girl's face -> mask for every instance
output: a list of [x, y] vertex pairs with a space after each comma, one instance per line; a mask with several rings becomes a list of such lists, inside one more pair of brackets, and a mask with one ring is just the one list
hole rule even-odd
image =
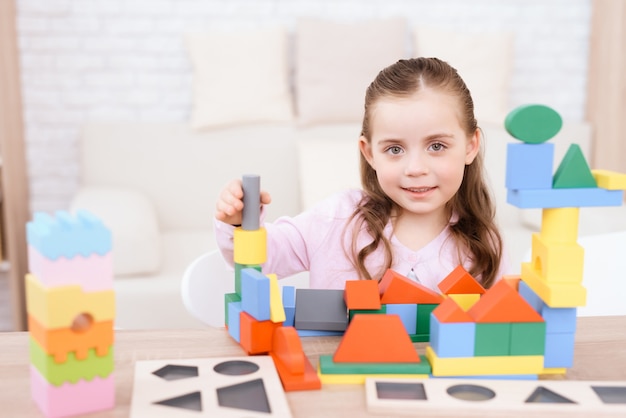
[[445, 205], [457, 192], [463, 179], [465, 165], [470, 164], [479, 152], [480, 135], [478, 130], [469, 138], [461, 126], [458, 100], [455, 96], [426, 88], [411, 96], [404, 98], [384, 97], [377, 101], [370, 116], [371, 143], [365, 137], [360, 137], [360, 149], [367, 161], [376, 172], [378, 181], [382, 189], [401, 209], [401, 216], [407, 214], [445, 216]]

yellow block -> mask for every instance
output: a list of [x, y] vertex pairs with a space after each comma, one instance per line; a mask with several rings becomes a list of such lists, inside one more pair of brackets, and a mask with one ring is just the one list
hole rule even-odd
[[452, 298], [464, 311], [468, 311], [480, 298], [480, 294], [449, 294], [448, 297]]
[[94, 322], [109, 321], [115, 319], [115, 294], [113, 290], [90, 292], [84, 292], [80, 285], [66, 285], [47, 288], [32, 274], [26, 274], [26, 292], [27, 312], [46, 328], [62, 328], [71, 327], [74, 320], [78, 315], [86, 313], [90, 314]]
[[522, 263], [521, 270], [521, 278], [549, 307], [574, 307], [585, 306], [586, 302], [586, 298], [587, 290], [580, 284], [558, 283], [547, 283], [540, 275], [537, 271], [533, 269], [531, 263]]
[[240, 264], [245, 264], [252, 265], [265, 263], [267, 259], [267, 235], [265, 227], [257, 230], [245, 230], [240, 227], [234, 229], [234, 262]]
[[591, 170], [593, 176], [596, 181], [598, 187], [610, 190], [626, 190], [626, 174], [608, 170], [601, 170]]
[[532, 257], [533, 267], [544, 280], [548, 283], [572, 283], [579, 284], [583, 282], [584, 268], [584, 251], [583, 247], [576, 243], [568, 243], [548, 242], [543, 239], [542, 235], [535, 233], [532, 236]]
[[546, 242], [565, 243], [576, 243], [578, 238], [579, 212], [579, 208], [542, 208], [541, 238]]
[[564, 368], [544, 368], [540, 374], [545, 375], [565, 375], [568, 369]]
[[318, 375], [322, 384], [350, 384], [359, 385], [365, 383], [366, 378], [370, 377], [383, 378], [411, 378], [428, 379], [430, 375], [424, 374], [378, 374], [374, 375], [370, 374], [365, 374], [361, 375], [357, 374], [321, 374], [318, 370]]
[[492, 356], [448, 358], [441, 358], [437, 356], [431, 346], [427, 346], [425, 355], [431, 365], [433, 376], [466, 376], [499, 375], [539, 374], [544, 369], [544, 356]]
[[282, 296], [280, 287], [278, 283], [277, 276], [274, 274], [268, 274], [266, 275], [269, 279], [270, 289], [270, 320], [275, 323], [283, 322], [286, 320], [286, 316], [283, 305], [282, 300]]

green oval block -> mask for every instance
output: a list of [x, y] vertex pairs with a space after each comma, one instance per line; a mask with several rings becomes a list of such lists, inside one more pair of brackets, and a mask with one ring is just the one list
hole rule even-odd
[[555, 110], [547, 106], [535, 104], [521, 106], [511, 111], [507, 116], [505, 120], [505, 128], [513, 137], [526, 143], [533, 144], [537, 144], [545, 142], [554, 137], [560, 130], [562, 126], [562, 118]]

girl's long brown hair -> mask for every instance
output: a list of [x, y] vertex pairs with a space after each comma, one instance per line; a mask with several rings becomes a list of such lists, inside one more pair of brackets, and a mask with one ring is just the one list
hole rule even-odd
[[[469, 273], [482, 279], [483, 286], [488, 287], [493, 283], [498, 273], [502, 251], [502, 240], [495, 222], [495, 209], [490, 192], [483, 178], [483, 159], [482, 149], [472, 163], [465, 166], [464, 178], [459, 190], [447, 204], [448, 212], [458, 215], [458, 221], [450, 226], [453, 238], [457, 241], [460, 250], [468, 253], [471, 258], [471, 267]], [[435, 58], [420, 58], [402, 60], [382, 70], [367, 89], [361, 135], [371, 142], [371, 118], [373, 109], [379, 99], [385, 97], [408, 97], [425, 88], [435, 89], [458, 98], [462, 126], [468, 136], [473, 136], [478, 128], [474, 113], [473, 99], [466, 85], [455, 69], [445, 62]], [[376, 173], [361, 154], [360, 161], [361, 183], [366, 194], [352, 216], [354, 231], [352, 242], [352, 260], [361, 277], [365, 279], [379, 278], [392, 265], [393, 257], [390, 241], [382, 232], [389, 221], [395, 204], [383, 191], [378, 182]], [[365, 259], [381, 246], [384, 252], [384, 265], [372, 276], [365, 266]], [[361, 249], [357, 247], [358, 232], [364, 229], [371, 235], [372, 241]]]

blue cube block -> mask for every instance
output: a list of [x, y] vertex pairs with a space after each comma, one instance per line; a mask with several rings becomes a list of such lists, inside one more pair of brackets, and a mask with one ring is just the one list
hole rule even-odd
[[417, 334], [417, 304], [386, 304], [386, 314], [397, 314], [400, 318], [408, 334]]
[[242, 311], [241, 302], [230, 302], [228, 305], [228, 332], [235, 341], [240, 342], [240, 314]]
[[269, 278], [253, 268], [246, 268], [241, 271], [241, 294], [242, 310], [250, 315], [259, 321], [270, 320], [270, 283]]
[[554, 144], [545, 142], [540, 144], [518, 143], [507, 143], [506, 170], [505, 185], [507, 189], [548, 189], [552, 188], [552, 180], [554, 153]]
[[577, 316], [577, 312], [576, 308], [553, 308], [545, 305], [540, 312], [546, 323], [546, 333], [576, 333]]
[[438, 357], [474, 357], [475, 336], [476, 324], [472, 322], [454, 323], [443, 323], [438, 320], [435, 315], [431, 314], [430, 321], [430, 344]]
[[575, 333], [548, 333], [546, 336], [546, 345], [544, 357], [544, 368], [567, 368], [572, 367], [573, 363]]

